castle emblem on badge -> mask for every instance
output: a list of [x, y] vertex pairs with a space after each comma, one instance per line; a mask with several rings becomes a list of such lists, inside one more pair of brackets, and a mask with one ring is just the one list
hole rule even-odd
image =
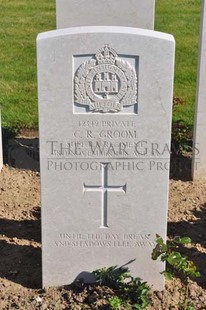
[[123, 110], [123, 106], [131, 106], [137, 103], [137, 78], [135, 70], [129, 62], [119, 58], [115, 50], [109, 47], [109, 45], [105, 45], [104, 47], [98, 50], [93, 59], [86, 61], [80, 65], [75, 74], [74, 81], [75, 101], [77, 104], [90, 107], [88, 111], [106, 113], [112, 112], [114, 113]]

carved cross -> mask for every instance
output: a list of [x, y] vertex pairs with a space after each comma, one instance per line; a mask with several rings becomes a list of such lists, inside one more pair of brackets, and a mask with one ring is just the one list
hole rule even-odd
[[109, 163], [101, 163], [102, 176], [101, 177], [101, 184], [99, 185], [89, 185], [83, 184], [83, 190], [84, 192], [88, 191], [93, 192], [101, 192], [101, 224], [100, 228], [106, 228], [108, 227], [107, 223], [107, 219], [108, 199], [108, 192], [121, 192], [126, 193], [126, 184], [122, 185], [112, 186], [108, 185], [108, 167]]

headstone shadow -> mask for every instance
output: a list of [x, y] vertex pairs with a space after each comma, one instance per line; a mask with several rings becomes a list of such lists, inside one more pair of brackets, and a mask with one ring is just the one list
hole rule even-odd
[[40, 243], [41, 239], [40, 216], [40, 208], [36, 208], [32, 214], [37, 219], [19, 221], [15, 220], [5, 219], [0, 219], [1, 234], [0, 247], [0, 277], [5, 278], [9, 280], [17, 283], [25, 287], [32, 288], [41, 288], [41, 248], [35, 242]]
[[38, 220], [23, 220], [21, 221], [8, 219], [0, 218], [0, 220], [1, 234], [4, 235], [9, 238], [15, 238], [28, 240], [38, 242], [42, 241], [41, 240], [41, 226], [40, 219]]
[[191, 157], [181, 156], [171, 156], [170, 165], [170, 179], [176, 180], [187, 181], [191, 181], [192, 162], [192, 158]]
[[42, 287], [41, 280], [41, 248], [36, 248], [32, 246], [15, 244], [8, 242], [5, 240], [1, 240], [0, 243], [1, 258], [0, 263], [0, 277], [5, 278], [21, 285], [28, 288], [33, 288], [38, 289]]

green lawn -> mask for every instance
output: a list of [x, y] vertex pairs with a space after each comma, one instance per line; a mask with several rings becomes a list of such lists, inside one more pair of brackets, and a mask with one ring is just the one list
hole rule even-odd
[[[32, 127], [34, 128], [38, 126], [37, 104], [36, 76], [36, 54], [35, 45], [36, 37], [39, 32], [55, 29], [55, 0], [0, 0], [0, 21], [1, 25], [0, 30], [0, 104], [2, 107], [2, 120], [3, 126], [10, 127]], [[156, 0], [156, 21], [155, 30], [171, 33], [175, 36], [176, 42], [175, 90], [174, 95], [179, 98], [185, 103], [176, 107], [174, 113], [174, 120], [183, 119], [188, 125], [192, 125], [193, 121], [194, 102], [195, 98], [196, 76], [198, 49], [198, 40], [200, 13], [200, 0]]]
[[201, 2], [200, 0], [156, 0], [156, 17], [155, 30], [166, 32], [174, 35], [176, 42], [175, 83], [174, 88], [174, 96], [180, 98], [183, 104], [178, 105], [174, 110], [173, 117], [173, 121], [182, 120], [188, 125], [193, 125], [194, 106], [196, 89], [196, 81], [198, 57], [198, 46], [200, 22]]
[[0, 105], [2, 105], [2, 120], [3, 126], [38, 127], [37, 103], [36, 76], [36, 37], [39, 32], [55, 29], [55, 4], [54, 0], [0, 0], [0, 21], [1, 25], [0, 30]]

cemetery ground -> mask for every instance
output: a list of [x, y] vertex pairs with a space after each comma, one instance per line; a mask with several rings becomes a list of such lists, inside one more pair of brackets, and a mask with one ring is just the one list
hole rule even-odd
[[[0, 243], [1, 258], [0, 263], [0, 299], [1, 309], [23, 309], [27, 310], [38, 309], [72, 309], [76, 310], [87, 309], [111, 309], [108, 304], [108, 300], [115, 294], [114, 290], [106, 286], [94, 285], [84, 285], [80, 283], [64, 287], [41, 289], [41, 253], [40, 196], [40, 179], [39, 172], [27, 170], [18, 169], [5, 165], [0, 175], [0, 224], [1, 228]], [[182, 158], [185, 169], [182, 172], [180, 168], [174, 158], [173, 167], [175, 168], [171, 171], [168, 222], [168, 237], [187, 236], [192, 239], [192, 243], [179, 250], [196, 264], [201, 274], [200, 278], [189, 280], [188, 301], [195, 309], [206, 309], [206, 272], [205, 268], [206, 248], [206, 181], [191, 182], [189, 175], [190, 158]], [[164, 292], [150, 292], [150, 306], [146, 309], [153, 310], [159, 310], [182, 309], [179, 304], [183, 304], [185, 296], [185, 285], [180, 279], [176, 278], [171, 281], [166, 281], [166, 286]]]

